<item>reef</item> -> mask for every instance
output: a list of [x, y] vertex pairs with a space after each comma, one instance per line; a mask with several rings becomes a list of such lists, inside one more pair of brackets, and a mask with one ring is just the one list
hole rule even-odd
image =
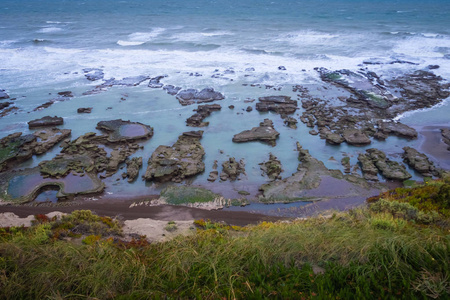
[[253, 141], [259, 141], [267, 143], [272, 146], [276, 146], [276, 140], [280, 133], [276, 131], [273, 127], [273, 122], [268, 119], [264, 119], [264, 121], [260, 123], [260, 127], [255, 127], [249, 130], [246, 130], [242, 132], [237, 134], [233, 137], [232, 141], [238, 143]]

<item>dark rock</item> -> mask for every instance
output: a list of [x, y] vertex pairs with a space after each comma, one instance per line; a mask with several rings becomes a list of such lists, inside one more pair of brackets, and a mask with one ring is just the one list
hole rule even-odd
[[315, 130], [311, 130], [310, 129], [309, 134], [314, 135], [318, 135], [319, 133]]
[[166, 90], [167, 93], [171, 95], [176, 95], [181, 89], [181, 87], [176, 87], [172, 85], [166, 85], [162, 87], [164, 88], [162, 89]]
[[428, 158], [425, 154], [419, 152], [413, 148], [409, 147], [404, 147], [403, 150], [405, 151], [403, 155], [404, 161], [406, 163], [412, 168], [418, 172], [423, 176], [431, 177], [439, 175], [433, 164]]
[[285, 70], [287, 69], [283, 66], [279, 66], [278, 69], [279, 70]]
[[344, 173], [351, 173], [351, 171], [350, 158], [348, 157], [343, 157], [341, 160], [341, 164], [344, 168]]
[[125, 121], [120, 119], [114, 120], [97, 122], [97, 129], [107, 132], [110, 136], [106, 139], [111, 143], [118, 142], [129, 141], [133, 141], [141, 139], [147, 139], [153, 136], [153, 129], [151, 126], [136, 122]]
[[208, 105], [199, 105], [197, 109], [194, 111], [198, 111], [197, 112], [186, 120], [187, 126], [196, 127], [201, 127], [208, 126], [210, 122], [203, 122], [203, 119], [209, 116], [213, 111], [217, 111], [221, 110], [221, 106], [218, 104], [212, 104]]
[[375, 165], [383, 176], [388, 179], [398, 180], [403, 181], [412, 177], [406, 170], [405, 167], [397, 162], [389, 160], [383, 151], [373, 148], [366, 150], [370, 158]]
[[196, 103], [201, 103], [210, 102], [218, 100], [223, 100], [224, 96], [219, 92], [215, 91], [211, 88], [205, 88], [204, 90], [198, 91], [194, 89], [190, 89], [178, 91], [177, 98], [182, 105], [188, 105]]
[[251, 67], [250, 68], [246, 68], [245, 71], [247, 72], [251, 72], [255, 71], [255, 68]]
[[0, 110], [2, 110], [8, 107], [12, 104], [14, 103], [12, 102], [1, 102], [0, 105]]
[[338, 145], [344, 142], [345, 140], [339, 133], [335, 133], [331, 131], [327, 128], [326, 127], [322, 127], [320, 130], [320, 135], [325, 139], [328, 144], [333, 145]]
[[156, 76], [158, 77], [151, 78], [149, 82], [148, 87], [153, 88], [162, 88], [164, 86], [161, 82], [160, 84], [160, 80], [166, 77], [167, 76]]
[[55, 103], [57, 101], [55, 100], [51, 100], [35, 108], [33, 111], [38, 111], [49, 107]]
[[269, 153], [269, 160], [265, 162], [259, 164], [263, 174], [265, 174], [272, 180], [282, 179], [280, 175], [283, 171], [281, 163], [272, 153]]
[[233, 105], [228, 106], [229, 109], [234, 109], [236, 107]]
[[250, 130], [247, 130], [235, 135], [232, 140], [232, 141], [237, 143], [253, 141], [259, 141], [267, 143], [272, 146], [276, 146], [276, 140], [279, 134], [273, 127], [273, 122], [268, 119], [264, 119], [264, 121], [260, 123], [260, 127], [255, 127]]
[[85, 76], [88, 80], [92, 81], [96, 81], [104, 78], [104, 74], [102, 69], [88, 68], [82, 70], [85, 74]]
[[144, 176], [142, 177], [146, 180], [167, 181], [181, 182], [185, 178], [193, 176], [202, 172], [206, 169], [203, 160], [205, 153], [200, 141], [203, 131], [183, 133], [172, 147], [160, 145], [153, 153], [148, 162], [148, 167]]
[[89, 107], [85, 108], [79, 108], [77, 109], [77, 113], [91, 113], [91, 112], [93, 108], [92, 107]]
[[233, 181], [237, 179], [241, 174], [245, 174], [245, 165], [243, 161], [237, 162], [236, 161], [234, 157], [230, 157], [228, 161], [225, 161], [222, 165], [222, 171], [220, 175], [220, 179], [223, 181], [229, 180]]
[[287, 96], [269, 96], [267, 97], [260, 97], [258, 103], [256, 103], [256, 110], [263, 112], [272, 111], [277, 113], [287, 115], [285, 114], [290, 114], [294, 113], [297, 109], [297, 100], [291, 100], [291, 98]]
[[381, 138], [378, 139], [385, 139], [384, 136], [390, 135], [394, 135], [406, 138], [412, 139], [417, 138], [417, 132], [415, 129], [408, 126], [399, 122], [391, 121], [385, 121], [379, 120], [377, 123], [378, 128], [378, 132], [382, 133], [381, 134], [376, 136]]
[[215, 182], [218, 178], [218, 171], [216, 170], [212, 171], [211, 171], [208, 178], [206, 179], [211, 182]]
[[285, 118], [284, 119], [284, 124], [288, 126], [290, 128], [295, 129], [297, 128], [297, 124], [298, 122], [295, 118], [291, 117], [287, 117]]
[[360, 130], [354, 128], [352, 129], [345, 129], [343, 133], [343, 137], [347, 143], [347, 144], [354, 145], [366, 145], [371, 143], [371, 141], [368, 136], [360, 131]]
[[28, 122], [29, 128], [44, 127], [55, 126], [59, 125], [63, 125], [64, 121], [62, 117], [53, 116], [55, 117], [48, 116], [46, 116], [40, 119], [36, 119]]
[[5, 99], [11, 98], [9, 96], [5, 91], [5, 90], [0, 89], [0, 100]]
[[250, 106], [248, 106], [246, 109], [247, 112], [250, 112], [254, 109]]
[[72, 92], [70, 91], [64, 91], [62, 92], [58, 92], [58, 95], [64, 97], [74, 97]]
[[441, 67], [438, 65], [429, 65], [427, 68], [430, 70], [438, 69]]

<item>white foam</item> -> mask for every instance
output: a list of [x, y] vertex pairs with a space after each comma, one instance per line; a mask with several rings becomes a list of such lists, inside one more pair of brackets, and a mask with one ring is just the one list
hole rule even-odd
[[434, 38], [426, 37], [421, 35], [419, 36], [415, 36], [405, 39], [398, 41], [391, 51], [400, 54], [418, 58], [428, 58], [441, 57], [444, 55], [437, 50], [440, 48], [445, 47], [450, 48], [450, 38], [447, 36], [439, 36], [439, 38]]
[[163, 28], [155, 28], [150, 32], [136, 32], [129, 35], [128, 36], [128, 40], [119, 40], [116, 44], [123, 46], [134, 46], [141, 45], [152, 40], [157, 37], [161, 34], [167, 29]]
[[62, 31], [64, 29], [57, 27], [47, 27], [43, 28], [37, 31], [39, 33], [53, 33]]
[[118, 43], [117, 44], [121, 46], [135, 46], [144, 44], [146, 42], [140, 42], [126, 41], [120, 40], [116, 42]]

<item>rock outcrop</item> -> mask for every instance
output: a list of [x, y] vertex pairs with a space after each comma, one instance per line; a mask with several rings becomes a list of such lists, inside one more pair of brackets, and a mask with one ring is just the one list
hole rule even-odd
[[403, 181], [412, 177], [407, 171], [405, 167], [397, 162], [389, 160], [384, 152], [374, 148], [365, 150], [374, 164], [383, 176], [388, 179]]
[[281, 179], [281, 175], [280, 177], [281, 172], [283, 172], [282, 166], [280, 160], [278, 160], [276, 156], [275, 156], [271, 153], [269, 153], [269, 160], [265, 162], [259, 164], [263, 174], [265, 174], [270, 178], [268, 179], [274, 180]]
[[297, 110], [297, 100], [291, 100], [291, 98], [287, 96], [269, 96], [267, 97], [260, 97], [258, 103], [256, 103], [256, 110], [261, 112], [265, 112], [272, 111], [283, 115], [292, 114]]
[[92, 107], [88, 107], [86, 108], [79, 108], [77, 109], [77, 113], [91, 113], [93, 108]]
[[267, 143], [272, 146], [276, 146], [276, 140], [279, 134], [273, 127], [273, 122], [268, 119], [264, 119], [264, 121], [260, 123], [260, 127], [255, 127], [250, 130], [246, 130], [238, 134], [234, 135], [232, 141], [238, 143], [253, 141], [259, 141]]
[[168, 181], [180, 182], [186, 178], [193, 176], [202, 172], [206, 169], [203, 160], [205, 152], [200, 142], [203, 132], [204, 131], [193, 131], [189, 132], [186, 132], [179, 136], [178, 141], [172, 146], [167, 146], [161, 145], [155, 150], [148, 161], [148, 167], [144, 176], [142, 177], [146, 180], [152, 180], [161, 182]]
[[27, 160], [33, 156], [45, 153], [58, 143], [63, 140], [69, 137], [71, 133], [71, 130], [65, 129], [52, 128], [39, 131], [32, 134], [24, 135], [20, 132], [15, 133], [1, 139], [0, 142], [0, 172], [6, 170], [11, 166]]
[[347, 144], [352, 145], [366, 145], [371, 143], [371, 141], [369, 137], [364, 133], [357, 129], [352, 129], [348, 128], [350, 129], [345, 129], [343, 132], [343, 137]]
[[412, 168], [423, 176], [431, 177], [439, 175], [432, 162], [428, 158], [425, 154], [419, 152], [415, 149], [410, 147], [404, 147], [403, 150], [405, 151], [403, 155], [404, 161], [406, 163]]
[[105, 132], [109, 134], [107, 140], [112, 143], [124, 141], [133, 141], [143, 139], [147, 139], [153, 136], [153, 129], [151, 126], [147, 125], [137, 122], [126, 121], [119, 119], [114, 120], [97, 122], [97, 129]]
[[245, 164], [243, 160], [241, 158], [241, 162], [237, 162], [234, 157], [230, 157], [229, 160], [225, 161], [222, 165], [222, 171], [220, 175], [220, 179], [223, 181], [229, 180], [233, 181], [237, 179], [238, 179], [241, 174], [245, 174]]
[[195, 111], [197, 112], [186, 120], [187, 126], [196, 127], [204, 127], [209, 125], [209, 122], [203, 122], [203, 119], [209, 116], [213, 111], [217, 111], [221, 110], [221, 106], [218, 104], [208, 104], [204, 105], [199, 105]]
[[6, 99], [10, 98], [8, 94], [7, 94], [5, 90], [0, 89], [0, 100]]
[[218, 100], [223, 100], [225, 97], [221, 93], [216, 91], [212, 88], [206, 88], [200, 91], [193, 89], [180, 90], [176, 96], [182, 106], [198, 103], [202, 103], [211, 102]]
[[124, 178], [128, 178], [128, 182], [133, 182], [138, 177], [140, 168], [141, 168], [143, 164], [143, 160], [142, 157], [133, 157], [133, 158], [126, 161], [127, 168], [127, 172], [123, 173], [122, 176]]
[[378, 181], [378, 170], [371, 158], [368, 154], [364, 154], [362, 153], [358, 155], [358, 160], [361, 164], [361, 168], [364, 179], [371, 181]]
[[380, 120], [377, 122], [378, 130], [374, 136], [378, 139], [382, 139], [382, 140], [386, 139], [389, 135], [395, 135], [397, 136], [406, 138], [411, 139], [417, 138], [417, 132], [415, 129], [408, 126], [399, 122], [391, 121], [384, 121]]
[[64, 121], [62, 117], [53, 116], [55, 117], [47, 116], [45, 116], [45, 117], [38, 119], [33, 120], [28, 122], [29, 128], [46, 127], [62, 125], [64, 124]]

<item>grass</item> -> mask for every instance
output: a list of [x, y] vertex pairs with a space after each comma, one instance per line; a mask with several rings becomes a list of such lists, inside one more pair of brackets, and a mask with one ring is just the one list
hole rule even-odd
[[220, 196], [208, 190], [201, 188], [196, 187], [180, 186], [169, 186], [161, 192], [161, 197], [164, 197], [169, 204], [177, 205], [181, 204], [190, 203], [200, 203], [211, 202]]
[[416, 207], [411, 203], [382, 198], [368, 207], [335, 214], [328, 218], [318, 217], [290, 222], [262, 223], [253, 226], [241, 227], [196, 220], [197, 233], [190, 236], [179, 236], [169, 242], [148, 244], [143, 240], [119, 241], [116, 232], [87, 230], [81, 243], [55, 237], [54, 230], [80, 219], [84, 222], [106, 224], [100, 217], [85, 212], [70, 215], [64, 220], [51, 220], [38, 222], [31, 228], [12, 228], [0, 230], [0, 299], [48, 298], [53, 299], [115, 298], [120, 299], [382, 299], [410, 299], [447, 298], [450, 292], [450, 240], [448, 218], [439, 211], [442, 205], [435, 206], [438, 219], [425, 223], [417, 221], [417, 213], [434, 214]]

